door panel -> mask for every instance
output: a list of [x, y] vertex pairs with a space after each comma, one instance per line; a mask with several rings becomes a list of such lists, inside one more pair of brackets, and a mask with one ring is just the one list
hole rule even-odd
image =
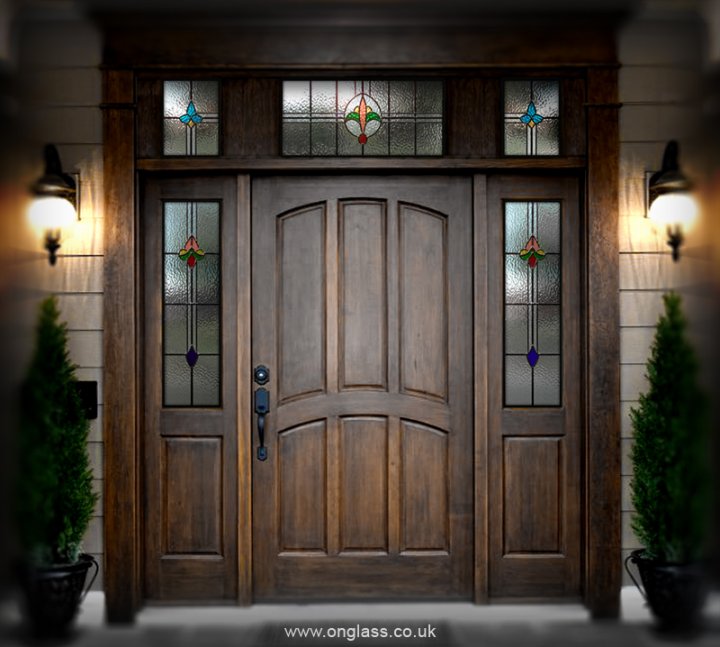
[[[143, 213], [144, 249], [144, 413], [143, 436], [144, 472], [144, 543], [145, 597], [152, 600], [179, 601], [232, 599], [237, 597], [237, 375], [233, 357], [237, 355], [236, 211], [234, 179], [207, 179], [152, 181], [146, 185]], [[205, 255], [190, 265], [178, 256], [190, 234], [196, 236]], [[189, 344], [198, 355], [185, 357]]]
[[[581, 414], [580, 331], [581, 319], [578, 192], [575, 179], [495, 177], [488, 182], [488, 431], [490, 555], [489, 576], [491, 597], [540, 598], [581, 596], [581, 485], [580, 462], [582, 419]], [[532, 234], [545, 254], [531, 263], [519, 255]], [[532, 205], [533, 217], [522, 220], [514, 209], [519, 203], [522, 214]], [[504, 376], [504, 356], [518, 373]]]
[[253, 461], [253, 561], [255, 599], [470, 597], [472, 568], [472, 388], [471, 189], [469, 180], [458, 178], [356, 178], [272, 178], [257, 180], [253, 186], [253, 363], [269, 366], [272, 404], [266, 427], [267, 461]]

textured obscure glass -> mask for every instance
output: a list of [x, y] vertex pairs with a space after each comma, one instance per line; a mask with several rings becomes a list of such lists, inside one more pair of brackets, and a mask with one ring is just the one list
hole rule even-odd
[[220, 379], [221, 325], [220, 282], [220, 206], [218, 202], [164, 202], [163, 246], [164, 264], [163, 287], [163, 388], [164, 406], [219, 406], [221, 389]]
[[164, 142], [163, 151], [165, 155], [179, 155], [183, 156], [206, 155], [210, 156], [219, 154], [219, 81], [164, 81]]
[[394, 80], [338, 81], [316, 80], [312, 81], [283, 81], [282, 152], [287, 156], [436, 156], [443, 154], [443, 83], [439, 81], [402, 81]]
[[505, 406], [523, 406], [532, 404], [533, 386], [533, 370], [530, 366], [524, 355], [522, 356], [506, 356], [505, 361]]
[[559, 85], [558, 81], [540, 80], [524, 80], [522, 81], [506, 81], [504, 85], [504, 149], [505, 155], [531, 156], [536, 155], [559, 155]]
[[559, 202], [507, 201], [504, 205], [504, 247], [505, 265], [504, 294], [504, 395], [505, 406], [560, 406], [561, 338], [561, 211]]

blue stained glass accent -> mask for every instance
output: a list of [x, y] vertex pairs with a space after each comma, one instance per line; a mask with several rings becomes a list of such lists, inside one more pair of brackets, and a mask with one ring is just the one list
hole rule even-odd
[[531, 101], [528, 106], [526, 113], [521, 116], [520, 119], [522, 123], [532, 128], [537, 124], [538, 124], [542, 121], [544, 117], [540, 115], [536, 112], [536, 108], [534, 102]]
[[199, 355], [195, 349], [194, 346], [190, 346], [190, 347], [186, 354], [186, 359], [189, 366], [193, 368], [198, 361]]
[[180, 121], [189, 127], [193, 127], [194, 125], [202, 122], [203, 117], [197, 113], [194, 103], [191, 100], [188, 105], [186, 110], [186, 114], [179, 117]]
[[533, 368], [535, 367], [539, 359], [539, 355], [534, 346], [533, 345], [527, 355], [528, 364]]

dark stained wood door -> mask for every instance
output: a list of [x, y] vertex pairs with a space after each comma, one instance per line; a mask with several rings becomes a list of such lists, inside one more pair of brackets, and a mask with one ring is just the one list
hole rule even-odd
[[256, 459], [257, 431], [253, 430], [253, 583], [255, 600], [343, 598], [470, 598], [472, 589], [473, 453], [471, 182], [461, 177], [260, 178], [253, 183], [252, 218], [252, 348], [253, 364], [269, 367], [271, 407], [266, 430], [267, 461]]
[[[582, 319], [579, 196], [575, 178], [491, 177], [488, 182], [488, 337], [487, 351], [488, 395], [489, 593], [492, 598], [579, 598], [581, 591], [582, 486], [581, 481], [582, 422]], [[544, 254], [534, 258], [524, 253], [531, 235]], [[597, 258], [598, 272], [604, 259]]]
[[[144, 276], [144, 357], [143, 475], [144, 595], [149, 600], [180, 601], [236, 599], [238, 587], [237, 548], [237, 352], [237, 194], [235, 178], [214, 177], [153, 181], [146, 184], [142, 213]], [[192, 234], [206, 255], [190, 265], [177, 254]], [[190, 344], [197, 356], [186, 357]]]

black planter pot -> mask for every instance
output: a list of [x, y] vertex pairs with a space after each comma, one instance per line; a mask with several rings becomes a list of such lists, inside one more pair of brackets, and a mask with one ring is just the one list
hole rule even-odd
[[[94, 557], [87, 554], [81, 554], [78, 561], [72, 564], [40, 568], [24, 568], [21, 583], [25, 598], [25, 615], [31, 629], [36, 635], [47, 636], [61, 636], [68, 631], [77, 613], [80, 604], [87, 594], [98, 573], [99, 567]], [[87, 587], [85, 587], [88, 571], [94, 566], [95, 571]]]
[[[625, 566], [633, 581], [645, 598], [658, 622], [660, 630], [675, 632], [692, 632], [698, 628], [701, 614], [708, 592], [709, 586], [705, 570], [701, 564], [671, 564], [645, 558], [643, 549], [632, 552], [625, 561]], [[644, 591], [638, 584], [628, 566], [628, 561], [632, 562], [638, 568]]]

